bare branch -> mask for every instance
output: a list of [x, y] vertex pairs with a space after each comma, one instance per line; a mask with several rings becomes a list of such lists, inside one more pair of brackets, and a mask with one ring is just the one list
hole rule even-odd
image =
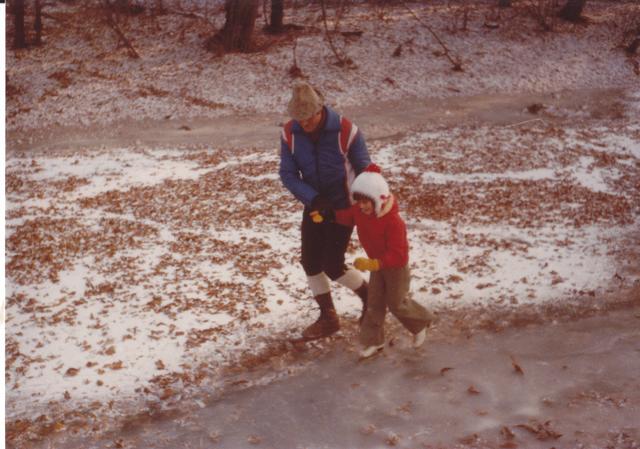
[[349, 65], [352, 63], [350, 59], [342, 57], [339, 53], [333, 42], [331, 34], [329, 31], [327, 23], [327, 18], [326, 11], [325, 0], [320, 0], [321, 5], [323, 22], [326, 36], [332, 51], [338, 60], [339, 66]]
[[216, 24], [207, 17], [207, 16], [193, 12], [180, 10], [176, 9], [166, 9], [167, 13], [172, 14], [183, 16], [188, 18], [197, 19], [205, 22], [215, 28]]
[[453, 66], [453, 71], [463, 71], [462, 64], [459, 57], [452, 57], [449, 49], [430, 26], [419, 18], [411, 8], [404, 1], [402, 2], [405, 7], [415, 19], [427, 29], [440, 45], [444, 49], [444, 54]]
[[289, 73], [291, 77], [296, 78], [300, 78], [304, 76], [302, 71], [299, 67], [297, 63], [296, 52], [297, 43], [297, 39], [295, 39], [293, 43], [293, 63], [291, 67], [289, 69]]
[[138, 59], [141, 58], [131, 43], [120, 29], [113, 17], [112, 5], [109, 2], [109, 0], [104, 0], [104, 8], [106, 20], [107, 24], [112, 28], [117, 35], [120, 41], [127, 49], [130, 57], [134, 59]]

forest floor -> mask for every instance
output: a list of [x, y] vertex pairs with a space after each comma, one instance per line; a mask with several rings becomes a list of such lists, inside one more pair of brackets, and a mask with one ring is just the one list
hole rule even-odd
[[[135, 414], [101, 414], [97, 409], [82, 418], [58, 405], [56, 414], [31, 423], [19, 419], [9, 423], [8, 447], [45, 448], [62, 444], [69, 448], [152, 447], [238, 447], [248, 444], [263, 447], [520, 447], [604, 447], [637, 448], [640, 440], [632, 423], [640, 416], [640, 398], [633, 394], [638, 353], [639, 283], [640, 250], [635, 239], [639, 233], [631, 227], [629, 236], [617, 235], [615, 246], [626, 248], [615, 256], [617, 278], [608, 287], [585, 295], [508, 308], [495, 304], [435, 308], [441, 318], [423, 349], [413, 354], [408, 347], [408, 338], [393, 319], [388, 320], [390, 344], [384, 356], [365, 365], [357, 364], [356, 327], [352, 319], [347, 319], [339, 336], [303, 347], [287, 345], [288, 331], [265, 338], [265, 350], [247, 354], [217, 373], [215, 390], [208, 387], [180, 393], [168, 402], [149, 401]], [[420, 134], [425, 122], [449, 130], [470, 126], [506, 127], [511, 126], [575, 126], [574, 119], [547, 114], [531, 115], [526, 105], [542, 103], [573, 116], [578, 112], [589, 115], [591, 125], [617, 122], [626, 111], [624, 90], [597, 89], [551, 95], [478, 96], [464, 99], [424, 100], [411, 103], [374, 105], [350, 111], [368, 131], [374, 147]], [[115, 134], [110, 127], [97, 127], [83, 132], [73, 129], [52, 129], [41, 139], [33, 135], [31, 147], [8, 155], [9, 160], [38, 160], [38, 156], [77, 160], [89, 147], [100, 153], [135, 146], [197, 146], [204, 143], [221, 148], [268, 148], [278, 130], [275, 116], [254, 116], [249, 126], [243, 118], [184, 119], [168, 127], [163, 122], [123, 123]], [[266, 426], [262, 423], [265, 403], [294, 403], [281, 409]], [[292, 419], [306, 431], [293, 434], [279, 429]], [[512, 359], [522, 366], [527, 376], [508, 374]], [[422, 383], [424, 398], [410, 397], [415, 394], [415, 382]], [[324, 415], [324, 406], [341, 412]], [[189, 127], [190, 131], [175, 131], [177, 125]], [[128, 408], [130, 413], [142, 406], [132, 403]], [[340, 428], [329, 437], [327, 428]], [[288, 390], [294, 397], [280, 400]], [[303, 407], [304, 401], [314, 404], [311, 409]], [[52, 421], [53, 416], [65, 416], [61, 421]], [[314, 426], [320, 418], [324, 426]]]
[[[553, 32], [543, 34], [522, 6], [498, 13], [487, 1], [456, 5], [445, 1], [411, 5], [415, 14], [429, 19], [464, 63], [465, 72], [453, 73], [431, 35], [404, 7], [354, 8], [342, 16], [342, 29], [363, 31], [363, 38], [342, 38], [339, 47], [357, 62], [350, 70], [335, 66], [319, 26], [320, 11], [312, 5], [287, 12], [288, 21], [305, 24], [305, 30], [255, 54], [214, 57], [201, 48], [209, 30], [199, 19], [178, 14], [121, 18], [121, 26], [143, 57], [132, 61], [111, 32], [99, 38], [80, 25], [105, 26], [99, 8], [87, 12], [79, 2], [48, 7], [46, 46], [7, 54], [5, 377], [6, 447], [26, 448], [323, 447], [474, 447], [638, 448], [638, 319], [640, 303], [640, 96], [636, 60], [618, 49], [623, 22], [640, 14], [637, 2], [590, 1], [585, 24], [569, 25], [553, 21]], [[343, 328], [337, 336], [301, 347], [286, 343], [316, 317], [297, 258], [300, 207], [277, 179], [279, 139], [289, 93], [292, 44], [305, 77], [323, 89], [332, 104], [363, 130], [373, 160], [383, 167], [410, 231], [413, 296], [440, 317], [421, 350], [408, 349], [409, 337], [391, 317], [384, 355], [364, 364], [356, 363], [358, 299], [345, 289], [334, 289]], [[293, 418], [303, 431], [299, 438], [283, 430]], [[348, 262], [361, 252], [356, 238], [347, 253]], [[213, 24], [221, 25], [222, 13], [212, 12]], [[499, 28], [486, 27], [491, 16]]]

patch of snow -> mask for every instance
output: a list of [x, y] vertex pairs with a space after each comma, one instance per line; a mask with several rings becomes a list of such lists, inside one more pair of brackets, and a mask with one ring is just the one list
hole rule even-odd
[[[356, 64], [350, 71], [334, 66], [335, 56], [319, 34], [297, 36], [295, 53], [297, 64], [310, 81], [326, 94], [328, 102], [340, 108], [368, 103], [372, 100], [391, 100], [407, 97], [445, 97], [454, 94], [474, 95], [479, 93], [546, 92], [580, 88], [634, 85], [632, 69], [622, 51], [610, 51], [617, 45], [615, 33], [607, 32], [607, 24], [542, 36], [525, 17], [503, 18], [503, 30], [487, 31], [482, 10], [470, 15], [467, 29], [452, 31], [451, 10], [444, 5], [413, 4], [414, 12], [440, 34], [454, 57], [461, 59], [464, 72], [454, 72], [432, 35], [402, 7], [385, 7], [384, 18], [375, 18], [366, 6], [355, 6], [341, 17], [341, 29], [360, 29], [364, 34], [359, 39], [340, 39], [335, 45]], [[205, 116], [210, 117], [240, 113], [285, 112], [291, 81], [287, 74], [292, 63], [293, 42], [272, 46], [259, 56], [231, 54], [216, 58], [205, 50], [203, 42], [214, 30], [183, 29], [181, 16], [168, 15], [157, 19], [167, 32], [159, 35], [145, 30], [155, 24], [145, 15], [122, 25], [142, 57], [133, 61], [117, 50], [117, 40], [108, 32], [100, 42], [91, 40], [91, 46], [81, 37], [67, 32], [41, 48], [7, 55], [7, 75], [13, 89], [23, 92], [20, 98], [10, 97], [7, 124], [9, 130], [73, 124], [105, 124], [128, 119]], [[311, 6], [287, 11], [286, 20], [291, 23], [306, 23], [320, 12]], [[209, 16], [214, 23], [222, 24], [225, 18], [220, 8]], [[594, 11], [615, 6], [593, 3]], [[397, 48], [402, 48], [400, 57], [392, 56]], [[176, 44], [176, 34], [181, 34], [182, 43]], [[549, 36], [554, 40], [550, 44], [541, 39]], [[111, 67], [115, 64], [120, 68], [115, 73]]]
[[[140, 397], [140, 388], [153, 387], [153, 379], [203, 365], [216, 368], [264, 345], [272, 335], [299, 329], [315, 319], [316, 309], [299, 262], [299, 206], [278, 182], [276, 153], [269, 148], [246, 149], [218, 162], [203, 162], [179, 149], [140, 149], [138, 145], [111, 150], [89, 148], [68, 156], [6, 157], [6, 176], [12, 183], [6, 194], [7, 227], [6, 336], [15, 356], [7, 370], [7, 418], [36, 417], [68, 392], [74, 404]], [[544, 124], [526, 129], [468, 126], [417, 133], [370, 145], [371, 155], [394, 186], [403, 191], [399, 202], [409, 230], [413, 297], [428, 307], [509, 306], [565, 301], [607, 288], [618, 273], [617, 247], [638, 229], [637, 180], [640, 157], [640, 126], [637, 121], [622, 119], [593, 128], [579, 123], [559, 129]], [[190, 28], [181, 44], [130, 30], [144, 57], [134, 62], [116, 52], [113, 36], [93, 48], [76, 36], [62, 36], [49, 46], [6, 56], [9, 82], [24, 94], [9, 98], [7, 127], [11, 132], [81, 122], [86, 125], [133, 119], [205, 116], [283, 111], [289, 97], [291, 45], [274, 46], [260, 55], [226, 55], [218, 60], [201, 48], [202, 36]], [[348, 71], [332, 65], [334, 55], [317, 35], [298, 37], [296, 51], [299, 66], [337, 107], [390, 99], [512, 92], [557, 92], [567, 88], [627, 86], [632, 107], [640, 106], [640, 92], [622, 53], [610, 51], [614, 38], [600, 29], [553, 34], [544, 43], [538, 35], [507, 36], [482, 28], [483, 17], [474, 17], [467, 32], [446, 33], [448, 45], [463, 58], [465, 73], [452, 73], [429, 34], [401, 8], [385, 8], [386, 21], [368, 17], [370, 10], [357, 5], [342, 26], [363, 29], [363, 38], [341, 44], [358, 67]], [[492, 212], [500, 206], [482, 201], [496, 188], [525, 185], [515, 204], [528, 212], [518, 224]], [[56, 277], [20, 281], [15, 275], [24, 273], [10, 264], [14, 258], [31, 260], [33, 272], [64, 262]], [[361, 301], [349, 290], [335, 286], [336, 307], [342, 316], [358, 317]], [[412, 5], [421, 17], [431, 17], [439, 31], [447, 29], [449, 17], [442, 5]], [[562, 190], [577, 191], [538, 207], [537, 189]], [[598, 208], [589, 208], [596, 199], [599, 209], [619, 200], [619, 216], [598, 217]], [[79, 232], [91, 236], [93, 245], [108, 244], [114, 247], [75, 247]], [[51, 74], [67, 71], [72, 83], [63, 89]], [[364, 252], [354, 237], [347, 264]], [[172, 31], [181, 23], [174, 16], [158, 19]], [[11, 239], [29, 223], [35, 223], [24, 240]], [[310, 11], [302, 9], [289, 19], [304, 23]], [[46, 220], [63, 223], [62, 228], [47, 229]], [[33, 257], [47, 249], [54, 255], [50, 259]], [[390, 56], [400, 44], [404, 50], [400, 59]], [[205, 148], [205, 156], [219, 156], [216, 148]], [[625, 283], [639, 282], [637, 275], [630, 274]]]

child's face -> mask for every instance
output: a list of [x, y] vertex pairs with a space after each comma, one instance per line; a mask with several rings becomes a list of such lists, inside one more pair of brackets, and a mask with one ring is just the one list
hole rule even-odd
[[373, 214], [374, 210], [374, 204], [372, 200], [368, 198], [364, 197], [358, 197], [357, 199], [357, 203], [362, 213], [369, 215]]

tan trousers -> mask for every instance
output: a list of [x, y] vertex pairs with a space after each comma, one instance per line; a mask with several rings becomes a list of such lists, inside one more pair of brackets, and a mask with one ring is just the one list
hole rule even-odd
[[410, 286], [410, 270], [407, 266], [403, 268], [385, 269], [371, 273], [368, 294], [368, 308], [360, 329], [360, 341], [365, 347], [384, 344], [384, 325], [387, 309], [414, 335], [430, 324], [434, 316], [422, 306], [408, 297]]

